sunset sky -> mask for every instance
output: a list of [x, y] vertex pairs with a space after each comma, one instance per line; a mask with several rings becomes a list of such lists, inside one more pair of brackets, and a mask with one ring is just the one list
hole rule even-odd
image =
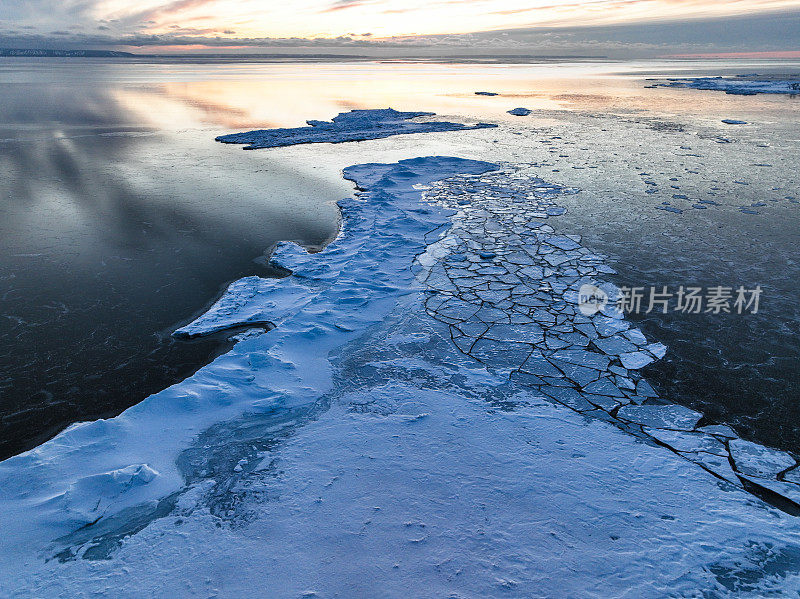
[[[630, 51], [651, 52], [797, 51], [800, 0], [590, 0], [579, 2], [572, 0], [294, 0], [287, 2], [256, 0], [138, 0], [2, 0], [0, 7], [0, 47], [105, 47], [147, 52], [176, 50], [255, 51], [279, 48], [334, 48], [387, 53], [392, 48], [484, 48], [503, 52], [558, 51], [569, 53], [591, 49], [593, 40], [602, 54], [623, 47]], [[684, 38], [668, 47], [670, 26]], [[716, 32], [711, 38], [703, 34], [704, 22]], [[697, 32], [688, 38], [685, 28]], [[719, 24], [732, 23], [732, 31]]]

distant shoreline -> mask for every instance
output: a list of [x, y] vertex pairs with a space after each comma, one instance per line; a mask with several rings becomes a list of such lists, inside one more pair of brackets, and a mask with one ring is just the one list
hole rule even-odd
[[184, 61], [215, 61], [226, 62], [249, 61], [274, 62], [289, 61], [308, 61], [333, 62], [337, 61], [390, 62], [421, 62], [444, 63], [452, 62], [473, 63], [537, 63], [546, 62], [611, 60], [607, 56], [573, 55], [530, 55], [526, 54], [506, 55], [489, 55], [485, 54], [433, 56], [374, 56], [354, 54], [305, 53], [253, 53], [231, 54], [216, 53], [194, 54], [139, 54], [128, 52], [100, 50], [60, 50], [38, 49], [16, 49], [0, 48], [0, 57], [19, 58], [117, 58], [131, 60]]

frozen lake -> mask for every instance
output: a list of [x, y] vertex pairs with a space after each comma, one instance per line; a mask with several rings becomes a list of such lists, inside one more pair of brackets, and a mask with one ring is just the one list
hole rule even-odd
[[[797, 71], [797, 63], [586, 63], [513, 66], [391, 63], [291, 64], [116, 63], [103, 61], [4, 59], [0, 64], [0, 252], [0, 459], [30, 447], [73, 422], [114, 414], [192, 373], [228, 346], [224, 338], [176, 342], [169, 334], [209, 305], [228, 282], [250, 274], [270, 274], [259, 260], [278, 240], [294, 240], [314, 249], [336, 234], [339, 214], [331, 202], [350, 195], [352, 186], [340, 178], [341, 168], [366, 161], [388, 161], [433, 154], [534, 164], [545, 180], [583, 190], [566, 200], [561, 226], [583, 236], [586, 246], [609, 255], [619, 275], [608, 277], [620, 286], [761, 286], [764, 290], [758, 314], [651, 314], [637, 318], [648, 337], [670, 346], [666, 358], [646, 369], [648, 380], [669, 400], [700, 409], [713, 419], [731, 424], [745, 437], [788, 450], [800, 450], [800, 360], [797, 247], [800, 240], [798, 172], [800, 99], [788, 96], [727, 96], [719, 92], [646, 87], [648, 77]], [[301, 126], [307, 118], [327, 120], [343, 110], [390, 107], [400, 110], [429, 110], [449, 119], [498, 123], [501, 128], [474, 133], [449, 132], [336, 146], [323, 145], [248, 152], [214, 142], [216, 136], [256, 128]], [[517, 106], [534, 110], [530, 116], [516, 117], [506, 113]], [[655, 210], [666, 201], [683, 213]], [[705, 209], [692, 209], [699, 200], [714, 201]], [[722, 119], [740, 119], [747, 125], [725, 125]], [[496, 92], [498, 96], [475, 96], [481, 90]]]

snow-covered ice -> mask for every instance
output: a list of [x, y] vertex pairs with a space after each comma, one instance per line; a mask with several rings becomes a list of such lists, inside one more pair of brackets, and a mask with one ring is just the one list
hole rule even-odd
[[667, 79], [664, 83], [655, 83], [647, 87], [682, 87], [703, 90], [723, 91], [728, 94], [737, 95], [776, 94], [800, 94], [800, 81], [796, 79], [789, 79], [783, 80], [776, 78], [765, 77], [760, 79], [756, 76], [750, 77], [718, 77], [676, 78]]
[[279, 147], [311, 143], [338, 143], [378, 139], [403, 134], [469, 130], [496, 127], [494, 124], [480, 123], [471, 126], [458, 123], [439, 121], [429, 121], [421, 122], [413, 119], [436, 116], [429, 112], [402, 112], [389, 108], [373, 110], [357, 110], [341, 113], [330, 121], [309, 120], [306, 127], [257, 130], [220, 136], [216, 138], [219, 142], [235, 144], [246, 144], [244, 150]]
[[726, 427], [702, 426], [700, 413], [658, 399], [639, 371], [643, 357], [626, 367], [620, 356], [638, 352], [652, 362], [665, 352], [612, 310], [585, 317], [576, 307], [575, 289], [590, 280], [615, 296], [615, 287], [601, 280], [603, 258], [583, 247], [579, 237], [557, 231], [558, 197], [578, 190], [548, 183], [507, 166], [445, 157], [426, 157], [389, 164], [364, 164], [344, 171], [360, 191], [341, 203], [344, 224], [337, 240], [313, 256], [291, 243], [280, 244], [272, 260], [293, 273], [283, 280], [244, 279], [233, 284], [209, 312], [180, 331], [187, 336], [269, 322], [275, 329], [246, 339], [192, 377], [109, 420], [77, 424], [35, 450], [0, 463], [0, 596], [188, 596], [365, 597], [760, 596], [800, 591], [800, 521], [753, 497], [730, 468], [727, 443], [741, 474], [763, 477], [764, 487], [795, 491], [789, 455], [737, 440]]

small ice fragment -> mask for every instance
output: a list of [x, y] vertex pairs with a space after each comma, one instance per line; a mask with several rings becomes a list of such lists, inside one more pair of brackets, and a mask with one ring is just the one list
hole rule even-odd
[[739, 120], [731, 119], [723, 119], [722, 122], [726, 124], [735, 125], [741, 125], [748, 124], [746, 123], [748, 122]]
[[596, 339], [592, 342], [604, 353], [610, 355], [618, 355], [636, 351], [636, 346], [629, 341], [618, 336], [614, 336], [601, 339]]
[[638, 329], [630, 329], [623, 333], [628, 339], [637, 345], [641, 345], [646, 344], [647, 340], [643, 333]]
[[700, 428], [697, 430], [704, 432], [728, 438], [733, 439], [737, 438], [737, 434], [730, 427], [726, 425], [709, 425]]
[[654, 358], [646, 353], [637, 351], [638, 352], [630, 352], [621, 354], [620, 359], [624, 367], [630, 370], [634, 370], [639, 369], [653, 362]]
[[531, 114], [532, 110], [526, 108], [520, 107], [507, 111], [509, 115], [510, 114], [516, 116], [527, 116]]
[[656, 206], [656, 209], [667, 211], [678, 214], [682, 214], [683, 210], [676, 208], [672, 206], [664, 205], [659, 205], [661, 206]]

